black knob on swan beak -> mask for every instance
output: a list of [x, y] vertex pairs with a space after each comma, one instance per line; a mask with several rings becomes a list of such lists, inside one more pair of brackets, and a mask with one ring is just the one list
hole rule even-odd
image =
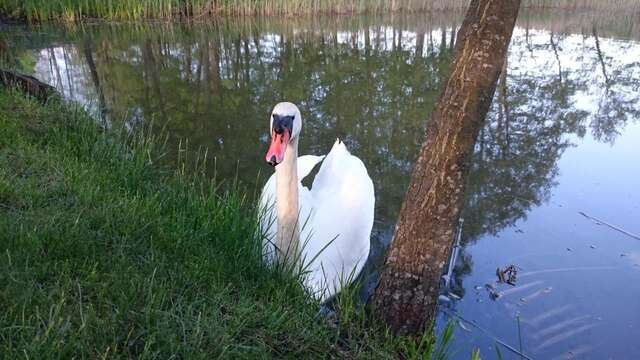
[[274, 155], [266, 162], [270, 165], [274, 167], [278, 164], [277, 163], [276, 156]]

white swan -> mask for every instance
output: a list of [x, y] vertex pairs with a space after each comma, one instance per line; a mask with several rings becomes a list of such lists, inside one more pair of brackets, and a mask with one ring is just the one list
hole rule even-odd
[[[298, 141], [302, 125], [302, 120], [299, 109], [292, 103], [285, 102], [275, 105], [270, 120], [271, 143], [266, 156], [266, 161], [275, 167], [275, 172], [266, 183], [261, 194], [260, 203], [264, 211], [261, 222], [269, 240], [265, 247], [265, 256], [270, 261], [283, 254], [289, 259], [297, 258], [309, 274], [304, 278], [306, 287], [323, 300], [340, 291], [342, 287], [359, 274], [369, 254], [371, 229], [373, 225], [375, 196], [373, 184], [362, 161], [349, 153], [344, 144], [337, 140], [326, 157], [309, 155], [298, 157]], [[300, 183], [324, 157], [323, 163], [313, 182], [311, 191]]]

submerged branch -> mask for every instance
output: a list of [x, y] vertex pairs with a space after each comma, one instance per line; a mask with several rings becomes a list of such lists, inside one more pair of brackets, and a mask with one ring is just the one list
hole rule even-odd
[[0, 83], [6, 87], [18, 87], [30, 95], [35, 97], [42, 101], [44, 101], [52, 94], [56, 93], [56, 89], [52, 86], [40, 81], [34, 77], [7, 70], [0, 69]]

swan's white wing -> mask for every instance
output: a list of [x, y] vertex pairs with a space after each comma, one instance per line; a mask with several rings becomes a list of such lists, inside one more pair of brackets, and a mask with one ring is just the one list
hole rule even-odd
[[297, 172], [299, 181], [302, 181], [312, 170], [315, 166], [317, 164], [325, 158], [324, 154], [323, 156], [310, 155], [304, 155], [299, 157], [298, 156], [297, 167]]
[[313, 183], [311, 192], [314, 212], [311, 224], [313, 233], [312, 239], [304, 250], [306, 259], [310, 260], [317, 256], [309, 266], [310, 274], [308, 284], [317, 291], [321, 291], [323, 299], [339, 291], [342, 284], [358, 275], [369, 255], [371, 230], [373, 225], [375, 199], [373, 183], [362, 161], [349, 153], [344, 144], [338, 140], [324, 161]]
[[[265, 248], [265, 259], [269, 261], [272, 259], [274, 249], [273, 244], [277, 230], [277, 215], [275, 207], [276, 195], [276, 177], [274, 172], [264, 186], [260, 198], [260, 222], [262, 231], [266, 235]], [[324, 157], [325, 156], [306, 155], [298, 157], [297, 163], [297, 171], [299, 182], [299, 203], [301, 218], [300, 216], [301, 226], [309, 218], [311, 209], [311, 196], [308, 189], [302, 186], [301, 182]]]

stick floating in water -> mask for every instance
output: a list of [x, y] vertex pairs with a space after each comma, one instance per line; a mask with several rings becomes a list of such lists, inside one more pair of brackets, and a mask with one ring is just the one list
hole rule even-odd
[[512, 346], [501, 340], [496, 336], [490, 332], [474, 322], [466, 319], [461, 316], [461, 315], [454, 311], [448, 310], [441, 310], [450, 316], [459, 319], [459, 323], [464, 323], [473, 327], [477, 329], [482, 333], [494, 341], [520, 357], [528, 360], [532, 360], [531, 358], [522, 352]]
[[605, 225], [610, 228], [622, 233], [637, 240], [640, 240], [640, 236], [636, 235], [618, 227], [614, 225], [608, 223], [604, 221], [589, 215], [585, 213], [580, 211], [578, 213], [586, 218], [595, 222], [600, 225], [600, 224]]

